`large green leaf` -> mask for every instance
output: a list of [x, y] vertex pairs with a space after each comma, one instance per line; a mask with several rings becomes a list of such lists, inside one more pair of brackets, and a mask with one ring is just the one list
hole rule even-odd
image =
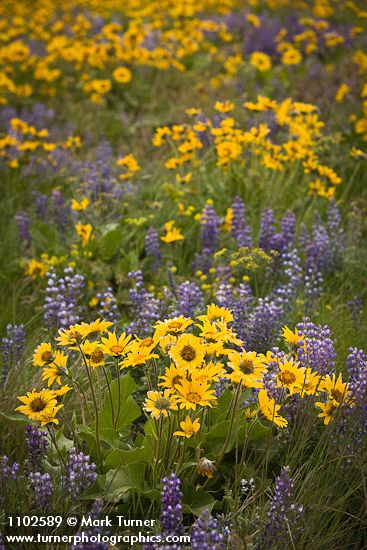
[[[136, 390], [137, 385], [129, 373], [120, 378], [120, 409], [116, 426], [116, 430], [119, 431], [124, 428], [130, 426], [133, 421], [141, 415], [141, 410], [131, 395]], [[100, 429], [114, 429], [113, 422], [112, 410], [109, 392], [106, 389], [105, 391], [103, 408], [99, 414], [99, 425]], [[119, 380], [115, 378], [110, 385], [113, 407], [115, 416], [117, 416], [118, 410], [118, 384]]]
[[200, 488], [197, 488], [187, 483], [183, 483], [183, 497], [182, 502], [184, 506], [184, 512], [188, 512], [193, 514], [199, 517], [205, 510], [209, 510], [211, 512], [216, 502], [213, 496], [209, 493]]

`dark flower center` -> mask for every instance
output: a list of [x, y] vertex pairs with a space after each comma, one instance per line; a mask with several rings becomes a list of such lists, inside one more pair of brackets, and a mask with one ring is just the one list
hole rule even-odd
[[285, 370], [279, 376], [279, 380], [284, 384], [291, 384], [295, 382], [296, 378], [296, 376], [292, 372]]
[[34, 412], [40, 412], [46, 408], [47, 404], [47, 403], [43, 398], [39, 397], [37, 397], [31, 401], [29, 406], [33, 413]]
[[194, 360], [196, 356], [196, 352], [194, 348], [190, 345], [185, 345], [182, 349], [180, 354], [183, 360], [184, 359], [186, 361], [190, 361]]

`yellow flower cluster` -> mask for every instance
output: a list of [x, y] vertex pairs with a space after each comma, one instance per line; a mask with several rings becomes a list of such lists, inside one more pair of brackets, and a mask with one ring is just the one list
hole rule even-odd
[[262, 165], [270, 170], [280, 171], [291, 165], [298, 164], [306, 175], [316, 176], [318, 180], [309, 182], [309, 191], [330, 199], [335, 195], [335, 189], [342, 181], [335, 171], [321, 162], [319, 152], [324, 124], [317, 115], [317, 108], [313, 105], [300, 102], [293, 102], [290, 98], [279, 102], [259, 95], [256, 102], [245, 102], [243, 106], [249, 111], [256, 113], [272, 113], [281, 132], [274, 133], [266, 123], [262, 122], [245, 131], [230, 113], [235, 108], [232, 102], [216, 103], [215, 109], [222, 114], [219, 123], [205, 116], [196, 109], [191, 109], [186, 112], [197, 119], [191, 124], [167, 126], [158, 128], [153, 138], [153, 146], [160, 147], [168, 141], [175, 150], [175, 155], [168, 158], [164, 164], [167, 169], [177, 170], [192, 169], [201, 162], [199, 151], [210, 146], [215, 155], [217, 166], [226, 171], [235, 161], [242, 167], [249, 158], [258, 157]]
[[46, 158], [51, 165], [55, 164], [52, 153], [59, 149], [68, 149], [80, 147], [81, 143], [79, 136], [71, 136], [65, 141], [60, 143], [56, 143], [49, 140], [49, 133], [46, 128], [38, 130], [33, 126], [19, 118], [12, 118], [9, 124], [10, 128], [7, 134], [0, 135], [0, 158], [4, 159], [7, 165], [11, 168], [16, 169], [22, 164], [28, 162], [31, 158], [32, 162], [37, 161], [37, 153], [40, 156], [45, 153], [49, 154]]

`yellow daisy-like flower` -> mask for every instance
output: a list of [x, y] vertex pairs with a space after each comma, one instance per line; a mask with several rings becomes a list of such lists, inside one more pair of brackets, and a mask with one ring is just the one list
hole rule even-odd
[[107, 331], [113, 324], [112, 322], [103, 320], [99, 318], [94, 321], [88, 324], [87, 324], [91, 333], [102, 333], [107, 332]]
[[329, 398], [339, 403], [347, 401], [351, 393], [352, 392], [348, 391], [349, 384], [343, 383], [341, 374], [340, 373], [337, 379], [334, 373], [331, 378], [328, 374], [321, 383], [321, 389], [328, 394]]
[[231, 312], [226, 308], [220, 307], [214, 304], [207, 305], [207, 315], [198, 316], [197, 319], [203, 321], [207, 320], [211, 322], [221, 321], [227, 323], [227, 324], [233, 321], [233, 316]]
[[88, 198], [86, 197], [79, 202], [75, 199], [72, 199], [71, 205], [71, 209], [75, 211], [80, 211], [84, 210], [89, 206], [90, 202]]
[[285, 65], [294, 65], [299, 64], [302, 60], [302, 55], [300, 51], [293, 47], [291, 47], [284, 51], [281, 58], [281, 62]]
[[278, 364], [280, 372], [277, 376], [277, 387], [285, 387], [289, 391], [290, 395], [300, 392], [302, 387], [304, 383], [305, 376], [304, 372], [304, 368], [299, 368], [297, 363], [293, 363], [293, 360], [281, 362]]
[[154, 326], [156, 330], [153, 338], [160, 338], [167, 335], [176, 336], [184, 332], [193, 322], [192, 320], [181, 315], [181, 316], [166, 320], [162, 321], [158, 321]]
[[302, 398], [306, 395], [317, 395], [321, 390], [321, 378], [317, 372], [313, 372], [311, 368], [308, 368], [304, 374], [304, 379], [301, 390], [300, 395]]
[[150, 413], [152, 417], [157, 418], [163, 416], [167, 417], [171, 410], [178, 410], [177, 400], [176, 396], [172, 396], [167, 388], [164, 392], [158, 391], [148, 391], [146, 400], [143, 405], [144, 410]]
[[184, 240], [184, 237], [181, 232], [179, 228], [175, 227], [175, 222], [172, 220], [168, 222], [164, 226], [166, 234], [165, 235], [160, 237], [161, 240], [169, 244], [177, 241]]
[[48, 424], [53, 423], [58, 426], [60, 420], [56, 418], [56, 415], [59, 410], [63, 407], [63, 404], [60, 404], [52, 409], [48, 409], [40, 413], [39, 419], [38, 419], [40, 422], [40, 426], [43, 427]]
[[287, 343], [293, 346], [299, 346], [301, 340], [304, 340], [304, 335], [300, 335], [297, 328], [296, 327], [294, 332], [286, 326], [284, 326], [282, 330], [283, 330], [282, 335], [286, 343]]
[[251, 54], [250, 59], [250, 65], [262, 72], [268, 71], [272, 66], [271, 59], [267, 54], [263, 52], [256, 51]]
[[116, 357], [120, 357], [125, 354], [126, 354], [127, 350], [127, 346], [131, 339], [131, 335], [126, 335], [126, 333], [122, 333], [118, 338], [115, 333], [108, 332], [107, 337], [102, 337], [101, 339], [102, 343], [101, 347], [104, 353], [111, 356]]
[[258, 394], [259, 408], [262, 415], [268, 420], [274, 423], [278, 426], [283, 428], [289, 424], [286, 419], [278, 414], [279, 409], [280, 410], [281, 406], [276, 404], [274, 399], [269, 399], [269, 398], [265, 389], [261, 389]]
[[57, 396], [63, 396], [74, 388], [71, 387], [67, 385], [69, 384], [66, 384], [57, 390], [53, 389], [51, 390], [54, 395]]
[[163, 354], [168, 355], [171, 348], [175, 343], [177, 339], [176, 338], [176, 337], [169, 335], [167, 335], [160, 338], [159, 339], [159, 345]]
[[182, 430], [183, 431], [177, 431], [172, 434], [174, 435], [189, 438], [191, 438], [194, 434], [198, 432], [200, 428], [200, 424], [198, 419], [195, 419], [193, 422], [188, 414], [184, 421], [180, 422], [180, 426]]
[[220, 378], [226, 374], [225, 370], [222, 363], [215, 363], [211, 362], [206, 365], [200, 368], [194, 368], [190, 371], [191, 379], [199, 382], [204, 383], [218, 382]]
[[59, 346], [65, 346], [71, 349], [78, 349], [78, 345], [80, 345], [90, 332], [89, 325], [85, 324], [76, 324], [71, 326], [67, 329], [60, 329], [58, 332], [59, 336], [56, 338]]
[[263, 363], [261, 357], [252, 351], [250, 353], [244, 350], [241, 352], [233, 351], [228, 354], [229, 363], [228, 364], [233, 371], [228, 377], [235, 383], [241, 383], [246, 387], [260, 388], [263, 386], [262, 381], [264, 375], [267, 371], [266, 367]]
[[171, 393], [175, 393], [176, 389], [175, 389], [178, 384], [180, 384], [181, 380], [186, 378], [186, 369], [181, 367], [177, 367], [172, 363], [165, 371], [164, 375], [159, 377], [162, 381], [158, 385], [163, 387], [169, 389]]
[[184, 334], [179, 336], [176, 343], [170, 350], [170, 357], [173, 359], [177, 366], [189, 369], [198, 366], [203, 362], [205, 354], [205, 347], [203, 344], [201, 339], [191, 334]]
[[190, 381], [183, 379], [176, 388], [177, 391], [178, 401], [182, 410], [184, 408], [188, 410], [192, 409], [195, 410], [198, 405], [212, 407], [216, 401], [215, 392], [210, 389], [210, 385], [207, 383], [202, 383], [195, 380]]
[[83, 224], [79, 222], [79, 223], [75, 225], [75, 228], [82, 240], [82, 246], [84, 247], [88, 245], [90, 241], [90, 240], [95, 237], [92, 235], [93, 230], [93, 226], [90, 224]]
[[127, 83], [131, 80], [132, 76], [132, 74], [130, 70], [125, 67], [119, 67], [114, 70], [113, 75], [114, 79], [119, 83]]
[[41, 419], [41, 413], [52, 413], [57, 407], [57, 400], [55, 399], [55, 395], [52, 391], [47, 389], [44, 389], [39, 392], [34, 391], [28, 392], [26, 396], [17, 397], [23, 404], [15, 409], [25, 415], [31, 420], [40, 421]]
[[146, 364], [150, 359], [154, 359], [160, 357], [156, 354], [152, 353], [153, 346], [149, 347], [139, 345], [139, 342], [134, 341], [129, 344], [127, 351], [127, 357], [119, 363], [120, 369], [127, 368], [130, 366], [137, 366]]
[[54, 361], [48, 366], [43, 369], [42, 376], [42, 381], [48, 381], [48, 388], [54, 383], [61, 385], [61, 375], [63, 370], [64, 372], [67, 364], [68, 356], [56, 349]]
[[91, 342], [87, 340], [81, 345], [81, 349], [86, 359], [89, 366], [95, 368], [104, 365], [105, 361], [105, 356], [101, 344], [98, 342]]
[[52, 361], [53, 357], [54, 353], [53, 355], [52, 347], [50, 343], [41, 343], [36, 349], [34, 352], [32, 364], [35, 366], [43, 367]]
[[333, 418], [335, 413], [338, 409], [339, 407], [339, 403], [334, 400], [330, 400], [332, 401], [328, 401], [325, 403], [321, 402], [317, 402], [316, 401], [315, 406], [321, 409], [320, 415], [319, 413], [317, 417], [324, 418], [324, 425], [328, 425]]

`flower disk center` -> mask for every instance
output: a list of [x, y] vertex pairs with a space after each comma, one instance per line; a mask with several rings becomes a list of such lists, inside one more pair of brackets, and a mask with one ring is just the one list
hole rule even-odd
[[183, 360], [184, 359], [186, 361], [192, 361], [194, 360], [196, 356], [196, 352], [194, 348], [190, 345], [185, 345], [182, 349], [180, 354]]
[[158, 410], [164, 410], [169, 411], [170, 407], [170, 401], [169, 399], [164, 397], [160, 397], [155, 401], [155, 405]]
[[33, 413], [34, 412], [40, 412], [46, 408], [47, 404], [45, 400], [40, 397], [37, 397], [31, 401], [29, 406]]
[[291, 384], [295, 382], [296, 378], [296, 376], [292, 372], [285, 370], [279, 376], [280, 381], [285, 384]]

